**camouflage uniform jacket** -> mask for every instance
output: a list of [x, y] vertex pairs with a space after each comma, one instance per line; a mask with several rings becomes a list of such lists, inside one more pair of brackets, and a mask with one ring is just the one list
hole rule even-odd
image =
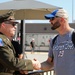
[[29, 70], [29, 71], [33, 70], [33, 68], [31, 60], [28, 60], [20, 59], [14, 56], [16, 55], [16, 54], [13, 46], [11, 42], [6, 36], [1, 33], [0, 34], [0, 74], [1, 72], [6, 73], [10, 72], [10, 73], [14, 71], [25, 70]]

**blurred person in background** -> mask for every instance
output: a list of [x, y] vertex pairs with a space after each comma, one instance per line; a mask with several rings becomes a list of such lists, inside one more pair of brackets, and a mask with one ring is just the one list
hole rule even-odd
[[31, 54], [34, 53], [35, 47], [35, 39], [33, 37], [30, 43], [31, 53]]
[[18, 41], [13, 40], [11, 41], [15, 49], [16, 53], [16, 57], [19, 57], [21, 60], [23, 57], [23, 52], [21, 46], [18, 42]]

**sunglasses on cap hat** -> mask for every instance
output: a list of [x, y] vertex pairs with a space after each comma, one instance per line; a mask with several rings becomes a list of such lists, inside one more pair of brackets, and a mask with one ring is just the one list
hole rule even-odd
[[56, 17], [51, 17], [50, 19], [52, 22], [55, 18], [59, 18], [59, 16], [54, 16]]
[[52, 22], [55, 18], [56, 17], [51, 17], [50, 19]]

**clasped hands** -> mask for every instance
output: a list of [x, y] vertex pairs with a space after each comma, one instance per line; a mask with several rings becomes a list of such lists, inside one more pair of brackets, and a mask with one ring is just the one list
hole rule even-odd
[[32, 60], [33, 68], [36, 70], [40, 70], [41, 66], [40, 62], [36, 59], [34, 59]]
[[[33, 68], [36, 70], [40, 70], [41, 68], [41, 64], [40, 63], [37, 59], [33, 59], [32, 62]], [[20, 71], [21, 74], [28, 74], [28, 71]]]

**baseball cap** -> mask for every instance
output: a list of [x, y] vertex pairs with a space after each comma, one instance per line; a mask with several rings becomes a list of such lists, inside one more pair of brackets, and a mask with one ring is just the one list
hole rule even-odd
[[2, 15], [0, 15], [0, 23], [4, 22], [5, 21], [12, 20], [16, 19], [14, 18], [14, 14], [13, 11], [10, 11]]
[[69, 16], [68, 15], [67, 11], [64, 9], [57, 9], [52, 12], [53, 13], [47, 14], [45, 16], [45, 18], [48, 19], [55, 17], [60, 17], [68, 19]]
[[19, 22], [15, 22], [14, 13], [13, 11], [10, 11], [2, 15], [0, 15], [0, 23], [8, 21], [6, 22], [8, 23], [9, 22], [10, 23], [14, 26], [19, 24]]

